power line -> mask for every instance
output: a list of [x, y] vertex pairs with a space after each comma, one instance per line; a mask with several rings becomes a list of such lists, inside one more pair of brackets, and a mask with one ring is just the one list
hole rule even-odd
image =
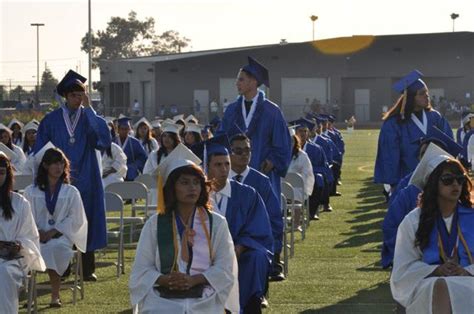
[[[64, 58], [46, 59], [41, 59], [40, 62], [58, 61], [67, 60], [76, 60], [81, 58], [83, 57], [77, 57], [73, 58]], [[0, 61], [0, 63], [24, 63], [35, 62], [36, 64], [36, 60], [11, 60], [9, 61]]]

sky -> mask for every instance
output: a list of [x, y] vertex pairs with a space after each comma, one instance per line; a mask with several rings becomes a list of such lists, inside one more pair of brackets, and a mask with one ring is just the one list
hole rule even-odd
[[[143, 20], [147, 17], [154, 17], [157, 34], [172, 29], [191, 40], [191, 45], [184, 51], [192, 51], [278, 43], [282, 39], [292, 42], [312, 41], [312, 26], [311, 15], [319, 16], [315, 26], [315, 40], [344, 36], [452, 32], [451, 12], [461, 15], [455, 22], [455, 31], [474, 31], [474, 0], [468, 0], [400, 0], [396, 1], [358, 0], [227, 0], [92, 0], [92, 30], [104, 30], [111, 16], [126, 17], [131, 10], [135, 11], [139, 20]], [[87, 77], [88, 55], [80, 50], [80, 41], [88, 29], [88, 0], [28, 0], [0, 0], [0, 84], [33, 84], [36, 80], [36, 27], [31, 27], [30, 23], [45, 23], [40, 29], [40, 76], [46, 65], [59, 80], [70, 69], [77, 70]], [[98, 71], [93, 71], [92, 80], [97, 81], [100, 77]]]

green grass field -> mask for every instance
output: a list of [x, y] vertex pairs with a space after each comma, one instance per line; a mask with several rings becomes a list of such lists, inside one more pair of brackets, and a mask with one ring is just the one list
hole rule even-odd
[[[385, 212], [385, 206], [380, 186], [373, 185], [372, 180], [378, 130], [361, 130], [351, 134], [344, 134], [346, 145], [346, 152], [342, 174], [343, 184], [339, 189], [343, 196], [330, 199], [335, 212], [320, 214], [321, 221], [312, 222], [303, 243], [298, 233], [294, 257], [290, 260], [288, 280], [277, 283], [271, 283], [268, 313], [392, 313], [395, 306], [391, 297], [389, 285], [389, 272], [380, 268], [381, 225]], [[97, 271], [99, 282], [85, 284], [85, 299], [78, 302], [76, 306], [72, 306], [72, 294], [65, 289], [61, 293], [64, 307], [54, 312], [63, 313], [130, 313], [128, 286], [128, 278], [135, 251], [130, 249], [126, 253], [126, 274], [117, 279], [115, 275], [115, 267], [111, 264], [116, 258], [116, 253], [112, 252], [98, 258], [99, 263]], [[45, 291], [40, 293], [38, 309], [43, 312], [53, 312], [48, 307], [49, 293]]]

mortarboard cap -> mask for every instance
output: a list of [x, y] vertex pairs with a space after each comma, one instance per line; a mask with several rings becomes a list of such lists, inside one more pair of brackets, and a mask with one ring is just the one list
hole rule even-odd
[[176, 123], [183, 123], [181, 124], [185, 125], [184, 115], [182, 114], [178, 114], [180, 115], [176, 115], [173, 117], [173, 121]]
[[57, 148], [50, 141], [44, 145], [39, 151], [34, 154], [33, 159], [34, 167], [34, 171], [37, 173], [39, 167], [46, 151], [47, 151], [52, 148]]
[[470, 121], [470, 119], [474, 117], [474, 113], [467, 111], [462, 113], [461, 126], [462, 127]]
[[258, 86], [262, 85], [263, 84], [269, 87], [269, 74], [267, 69], [261, 64], [253, 58], [249, 56], [248, 59], [248, 65], [244, 66], [242, 70], [249, 73], [256, 78]]
[[1, 123], [0, 124], [0, 130], [4, 130], [8, 132], [10, 134], [12, 134], [12, 130], [8, 127]]
[[458, 144], [451, 138], [435, 126], [430, 126], [427, 131], [427, 137], [430, 138], [437, 139], [441, 142], [445, 144], [444, 150], [448, 152], [451, 155], [456, 157], [462, 152], [463, 148], [463, 147]]
[[23, 132], [25, 133], [30, 130], [34, 130], [37, 131], [39, 127], [39, 123], [36, 123], [38, 122], [31, 120], [33, 121], [28, 122], [22, 129]]
[[289, 126], [288, 128], [290, 136], [294, 136], [296, 135], [296, 131], [294, 130], [299, 126], [297, 125], [291, 125], [293, 126]]
[[144, 117], [141, 118], [141, 119], [136, 122], [133, 126], [134, 130], [135, 128], [136, 130], [141, 123], [145, 123], [148, 127], [149, 128], [151, 128], [151, 123]]
[[413, 184], [422, 190], [426, 184], [432, 172], [443, 162], [449, 159], [455, 159], [450, 154], [442, 149], [434, 143], [430, 143], [426, 151], [415, 170], [408, 184]]
[[194, 116], [191, 113], [185, 120], [186, 123], [193, 123], [197, 124], [198, 123], [198, 119]]
[[130, 122], [131, 118], [124, 116], [123, 117], [119, 117], [117, 120], [118, 126], [126, 126], [130, 127]]
[[332, 123], [335, 122], [336, 118], [334, 115], [331, 114], [326, 116], [328, 116], [328, 121]]
[[193, 145], [191, 149], [197, 156], [203, 160], [203, 167], [206, 172], [207, 166], [207, 161], [209, 156], [213, 154], [218, 154], [229, 155], [230, 145], [229, 140], [226, 134], [223, 134], [218, 136], [213, 137], [207, 140]]
[[8, 125], [8, 128], [12, 130], [13, 132], [12, 128], [15, 124], [19, 125], [21, 129], [22, 128], [24, 127], [24, 124], [20, 121], [18, 119], [14, 118], [15, 119], [12, 119]]
[[178, 124], [173, 122], [173, 123], [168, 122], [170, 121], [166, 121], [162, 123], [162, 131], [165, 132], [174, 133], [179, 135], [180, 130], [183, 128], [183, 125]]
[[104, 117], [104, 121], [105, 120], [107, 124], [112, 123], [114, 123], [115, 120], [117, 120], [117, 118], [109, 116], [105, 116], [107, 117]]
[[426, 87], [426, 85], [423, 80], [420, 79], [424, 76], [423, 75], [420, 71], [416, 70], [414, 70], [393, 85], [392, 88], [396, 91], [401, 94], [403, 94], [405, 90], [412, 92], [415, 92], [420, 89], [424, 87]]
[[311, 121], [307, 119], [303, 118], [301, 118], [290, 122], [289, 124], [295, 126], [295, 130], [299, 128], [308, 128], [309, 130], [313, 130], [315, 126], [315, 124]]
[[162, 124], [161, 126], [161, 121], [159, 120], [153, 120], [151, 123], [152, 128], [161, 128]]
[[76, 72], [72, 70], [69, 70], [62, 80], [59, 83], [56, 87], [56, 91], [60, 96], [65, 97], [65, 91], [72, 86], [77, 85], [83, 86], [87, 79]]
[[205, 126], [203, 125], [192, 123], [190, 123], [186, 125], [185, 132], [195, 132], [201, 134], [201, 132]]
[[1, 142], [0, 143], [0, 152], [2, 152], [7, 156], [10, 161], [14, 160], [19, 156], [16, 153], [7, 146]]

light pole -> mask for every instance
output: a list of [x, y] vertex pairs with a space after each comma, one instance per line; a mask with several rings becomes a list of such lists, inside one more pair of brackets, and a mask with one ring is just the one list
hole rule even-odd
[[455, 29], [455, 18], [456, 20], [459, 16], [459, 14], [454, 13], [453, 12], [450, 16], [453, 21], [453, 25], [452, 29], [454, 30], [452, 30], [454, 33]]
[[92, 69], [92, 38], [91, 17], [91, 0], [88, 0], [88, 30], [89, 28], [88, 35], [88, 48], [89, 46], [88, 52], [89, 56], [88, 75], [89, 79], [88, 90], [89, 96], [92, 101], [92, 79], [91, 75]]
[[37, 30], [37, 76], [36, 95], [36, 104], [39, 105], [39, 27], [41, 26], [45, 26], [45, 24], [43, 23], [31, 23], [30, 26], [35, 26]]
[[315, 38], [315, 22], [318, 18], [318, 16], [313, 15], [311, 16], [310, 17], [310, 18], [312, 22], [312, 39], [314, 42]]

